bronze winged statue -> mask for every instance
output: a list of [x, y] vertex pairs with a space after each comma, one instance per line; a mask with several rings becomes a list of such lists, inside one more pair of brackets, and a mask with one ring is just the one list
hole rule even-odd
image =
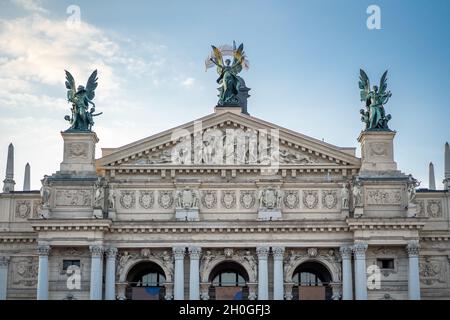
[[391, 118], [390, 114], [385, 114], [384, 106], [392, 95], [390, 91], [387, 91], [387, 69], [383, 74], [380, 80], [380, 87], [374, 85], [371, 91], [369, 79], [364, 70], [360, 69], [360, 75], [359, 84], [361, 101], [365, 102], [366, 110], [362, 109], [360, 111], [362, 116], [361, 119], [366, 125], [366, 130], [390, 131], [388, 126], [388, 122]]
[[[95, 96], [95, 90], [97, 87], [97, 70], [93, 71], [87, 82], [86, 87], [81, 85], [76, 88], [75, 81], [72, 75], [65, 69], [66, 79], [65, 85], [68, 90], [67, 95], [68, 102], [72, 102], [72, 116], [66, 115], [64, 119], [70, 122], [71, 126], [67, 131], [85, 131], [90, 132], [94, 124], [93, 117], [103, 114], [101, 113], [95, 114], [95, 105], [92, 101]], [[92, 105], [89, 111], [89, 105]]]
[[217, 73], [220, 75], [216, 82], [220, 85], [219, 90], [219, 100], [218, 105], [223, 106], [234, 106], [239, 105], [239, 100], [237, 96], [239, 92], [239, 87], [241, 84], [241, 78], [237, 76], [244, 66], [246, 66], [245, 54], [243, 50], [243, 44], [242, 42], [237, 49], [234, 41], [233, 44], [233, 62], [229, 59], [223, 60], [222, 51], [218, 48], [212, 45], [213, 55], [210, 60], [217, 68]]

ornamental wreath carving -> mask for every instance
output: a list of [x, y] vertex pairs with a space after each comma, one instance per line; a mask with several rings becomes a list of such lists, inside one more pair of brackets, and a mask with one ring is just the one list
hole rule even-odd
[[283, 201], [286, 208], [291, 209], [293, 209], [298, 208], [299, 200], [299, 195], [298, 191], [294, 190], [288, 190], [284, 191], [284, 197]]
[[167, 209], [171, 208], [174, 202], [173, 193], [173, 191], [171, 190], [161, 190], [163, 191], [159, 191], [159, 196], [158, 200], [159, 206], [165, 209]]
[[254, 207], [256, 201], [255, 196], [255, 191], [246, 190], [240, 192], [240, 205], [245, 209], [250, 209]]
[[328, 209], [332, 209], [336, 208], [338, 200], [337, 196], [337, 192], [334, 190], [323, 190], [322, 193], [322, 203], [323, 207]]
[[153, 207], [154, 201], [154, 191], [140, 191], [139, 196], [139, 204], [142, 208], [146, 209], [149, 209]]
[[15, 215], [18, 219], [19, 218], [25, 219], [29, 217], [31, 210], [31, 201], [21, 200], [16, 202], [16, 206]]
[[208, 209], [212, 209], [216, 207], [217, 205], [217, 191], [213, 190], [206, 190], [202, 192], [202, 206]]
[[236, 195], [235, 191], [222, 191], [222, 197], [221, 202], [224, 208], [229, 209], [235, 208], [236, 204]]
[[122, 207], [126, 209], [130, 209], [135, 207], [135, 200], [136, 202], [135, 195], [135, 191], [129, 190], [122, 190], [121, 192], [120, 199], [121, 200], [119, 200]]
[[318, 201], [318, 191], [314, 190], [304, 190], [303, 193], [303, 203], [305, 207], [309, 209], [313, 209], [317, 207]]

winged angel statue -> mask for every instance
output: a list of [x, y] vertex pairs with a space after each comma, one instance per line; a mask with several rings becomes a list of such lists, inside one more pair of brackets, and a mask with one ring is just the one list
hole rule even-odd
[[[66, 131], [91, 131], [92, 127], [94, 123], [93, 118], [95, 116], [101, 115], [102, 113], [95, 114], [95, 105], [92, 101], [95, 96], [95, 90], [97, 87], [97, 70], [95, 70], [89, 78], [85, 88], [82, 84], [76, 88], [75, 81], [72, 75], [67, 71], [65, 71], [66, 77], [65, 85], [68, 90], [67, 95], [68, 102], [72, 102], [72, 116], [66, 115], [64, 120], [70, 121], [71, 127]], [[89, 104], [93, 106], [91, 108], [88, 112]]]
[[360, 68], [360, 77], [359, 84], [361, 100], [365, 102], [366, 110], [362, 109], [360, 111], [362, 116], [361, 119], [366, 125], [366, 130], [374, 130], [389, 131], [388, 122], [391, 118], [390, 114], [385, 114], [384, 106], [392, 95], [390, 91], [387, 91], [387, 69], [383, 74], [380, 80], [380, 86], [373, 85], [372, 91], [370, 88], [370, 83], [367, 74]]
[[[243, 48], [243, 43], [241, 43], [237, 49], [234, 40], [233, 43], [233, 47], [229, 49], [229, 46], [223, 46], [219, 48], [212, 46], [213, 51], [211, 56], [207, 59], [206, 64], [207, 68], [214, 65], [217, 67], [217, 73], [220, 75], [216, 82], [221, 86], [218, 88], [219, 92], [219, 100], [218, 105], [223, 106], [227, 105], [230, 106], [234, 106], [239, 105], [239, 100], [237, 96], [238, 95], [240, 86], [243, 85], [243, 79], [236, 75], [244, 68], [248, 69], [248, 63]], [[223, 55], [233, 55], [233, 60], [232, 64], [230, 59], [226, 59], [224, 64]], [[213, 65], [210, 64], [211, 61]]]

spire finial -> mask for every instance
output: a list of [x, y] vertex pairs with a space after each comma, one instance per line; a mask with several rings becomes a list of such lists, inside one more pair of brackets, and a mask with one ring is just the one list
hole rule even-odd
[[30, 191], [30, 166], [28, 162], [25, 167], [24, 179], [23, 190], [24, 191]]
[[435, 180], [434, 167], [433, 163], [431, 162], [430, 161], [429, 168], [429, 190], [436, 190]]

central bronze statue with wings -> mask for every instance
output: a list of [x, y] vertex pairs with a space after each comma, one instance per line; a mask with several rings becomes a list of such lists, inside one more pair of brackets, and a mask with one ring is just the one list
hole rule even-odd
[[[66, 75], [66, 80], [65, 85], [68, 90], [67, 95], [68, 102], [72, 102], [72, 116], [66, 115], [64, 119], [70, 122], [71, 126], [67, 131], [85, 131], [90, 132], [94, 123], [93, 117], [102, 114], [102, 113], [95, 114], [95, 105], [92, 101], [95, 96], [95, 90], [97, 87], [97, 69], [91, 75], [88, 80], [86, 87], [81, 85], [76, 88], [75, 81], [72, 75], [67, 71], [65, 71]], [[91, 109], [88, 111], [90, 105], [92, 105]]]
[[223, 106], [234, 106], [239, 105], [239, 100], [237, 96], [239, 92], [239, 88], [241, 81], [237, 74], [242, 71], [243, 66], [247, 66], [243, 49], [243, 43], [237, 48], [233, 41], [233, 63], [230, 59], [226, 59], [224, 64], [222, 53], [220, 49], [214, 46], [212, 46], [214, 56], [209, 59], [217, 67], [217, 71], [219, 75], [217, 82], [220, 85], [219, 90], [219, 100], [218, 105]]
[[360, 111], [362, 116], [361, 119], [366, 125], [366, 130], [390, 131], [388, 126], [388, 122], [391, 118], [390, 114], [385, 114], [384, 106], [392, 95], [390, 91], [387, 91], [387, 70], [385, 71], [380, 80], [380, 85], [379, 87], [375, 85], [371, 91], [368, 75], [360, 68], [360, 77], [359, 84], [361, 100], [365, 102], [366, 110], [362, 109]]

